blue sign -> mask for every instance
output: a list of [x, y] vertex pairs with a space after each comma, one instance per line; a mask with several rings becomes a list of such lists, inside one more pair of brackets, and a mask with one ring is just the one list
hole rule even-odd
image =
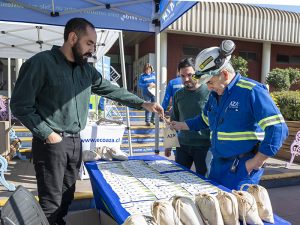
[[103, 56], [100, 60], [99, 59], [95, 65], [95, 69], [96, 68], [98, 72], [100, 72], [103, 77], [108, 80], [110, 80], [110, 57], [106, 56]]
[[174, 1], [162, 0], [160, 4], [160, 29], [161, 31], [168, 27], [170, 25], [178, 18], [188, 10], [195, 5], [198, 1], [183, 1], [177, 0], [179, 1]]

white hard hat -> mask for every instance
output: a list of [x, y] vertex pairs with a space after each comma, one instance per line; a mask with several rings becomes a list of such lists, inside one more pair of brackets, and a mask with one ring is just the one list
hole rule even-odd
[[213, 76], [218, 75], [221, 70], [227, 65], [231, 58], [231, 55], [235, 48], [235, 45], [233, 41], [229, 40], [224, 40], [226, 41], [223, 41], [220, 47], [212, 47], [205, 49], [198, 54], [195, 60], [195, 73], [194, 78], [199, 79], [199, 83], [203, 84], [204, 83], [208, 82]]

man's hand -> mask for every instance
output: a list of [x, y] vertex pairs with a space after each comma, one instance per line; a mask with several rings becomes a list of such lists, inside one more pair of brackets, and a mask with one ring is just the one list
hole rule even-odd
[[142, 105], [143, 108], [151, 112], [153, 112], [158, 113], [161, 118], [165, 117], [164, 116], [164, 110], [161, 105], [155, 102], [144, 102]]
[[171, 121], [170, 126], [171, 129], [180, 130], [189, 130], [189, 128], [185, 122]]
[[155, 83], [149, 83], [148, 87], [150, 87], [151, 88], [156, 86]]
[[258, 170], [262, 167], [264, 163], [268, 158], [269, 157], [259, 152], [254, 156], [254, 157], [246, 161], [245, 165], [246, 167], [246, 169], [249, 175], [253, 170]]
[[54, 132], [53, 132], [47, 137], [46, 142], [46, 143], [51, 144], [53, 144], [58, 143], [62, 141], [62, 137], [58, 134]]
[[165, 151], [165, 155], [166, 157], [170, 157], [171, 155], [171, 153], [172, 149], [170, 148], [166, 148]]

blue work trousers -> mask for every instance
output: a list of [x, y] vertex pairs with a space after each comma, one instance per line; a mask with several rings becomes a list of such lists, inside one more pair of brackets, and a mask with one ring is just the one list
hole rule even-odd
[[230, 189], [232, 189], [239, 190], [242, 185], [245, 184], [258, 184], [261, 177], [263, 175], [264, 169], [262, 168], [258, 170], [253, 170], [249, 175], [248, 173], [245, 164], [247, 160], [253, 157], [254, 156], [249, 156], [240, 159], [235, 171], [235, 172], [230, 171], [230, 169], [233, 163], [234, 159], [226, 159], [213, 157], [211, 165], [211, 171], [210, 169], [209, 179], [218, 183]]
[[[145, 101], [150, 102], [155, 102], [155, 96], [153, 96], [150, 92], [146, 91], [148, 92], [143, 93], [143, 97]], [[150, 122], [150, 112], [146, 110], [145, 111], [145, 122]], [[152, 112], [151, 117], [151, 122], [154, 122], [155, 113]]]

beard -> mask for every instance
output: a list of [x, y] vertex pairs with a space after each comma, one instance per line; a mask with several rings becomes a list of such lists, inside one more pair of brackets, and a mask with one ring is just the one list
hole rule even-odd
[[186, 89], [194, 89], [196, 85], [196, 82], [190, 81], [186, 81], [188, 82], [184, 82], [184, 85]]
[[74, 58], [75, 63], [82, 67], [82, 66], [86, 64], [89, 57], [92, 57], [92, 54], [91, 53], [87, 53], [83, 54], [80, 52], [82, 52], [81, 47], [78, 41], [77, 41], [75, 45], [72, 47], [72, 51]]

